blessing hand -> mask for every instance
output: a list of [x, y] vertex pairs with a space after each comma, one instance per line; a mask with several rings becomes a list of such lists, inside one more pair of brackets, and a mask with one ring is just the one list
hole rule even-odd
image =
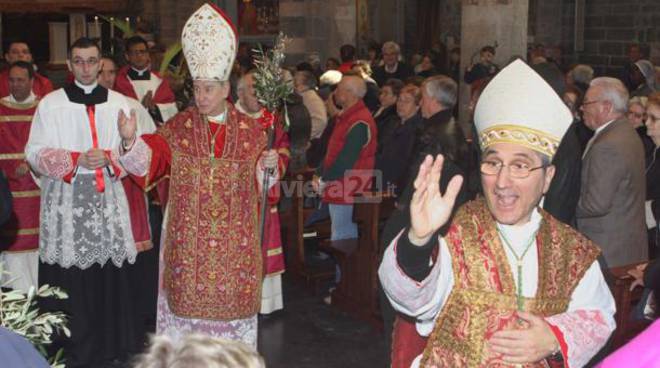
[[411, 228], [408, 235], [411, 242], [416, 245], [424, 245], [432, 235], [436, 231], [448, 221], [455, 203], [456, 198], [460, 190], [463, 181], [462, 177], [458, 175], [453, 177], [450, 181], [444, 196], [440, 191], [439, 185], [444, 158], [442, 155], [438, 155], [434, 161], [431, 155], [427, 155], [420, 167], [418, 174], [414, 182], [415, 191], [410, 204]]

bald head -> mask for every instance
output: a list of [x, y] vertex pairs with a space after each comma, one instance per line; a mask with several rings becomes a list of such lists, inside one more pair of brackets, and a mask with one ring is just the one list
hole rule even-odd
[[365, 81], [360, 76], [344, 75], [337, 87], [334, 93], [336, 102], [344, 109], [351, 107], [365, 96], [367, 89]]

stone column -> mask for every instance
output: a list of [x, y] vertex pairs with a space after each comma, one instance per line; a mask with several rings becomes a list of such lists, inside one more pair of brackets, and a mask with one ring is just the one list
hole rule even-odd
[[[525, 57], [527, 48], [528, 14], [528, 0], [463, 0], [461, 27], [461, 79], [466, 68], [479, 59], [479, 51], [483, 45], [494, 45], [496, 41], [498, 45], [496, 52], [495, 61], [500, 67], [504, 67], [514, 56]], [[470, 115], [467, 107], [470, 101], [470, 87], [461, 80], [459, 94], [459, 120], [467, 134], [471, 135], [470, 123]]]

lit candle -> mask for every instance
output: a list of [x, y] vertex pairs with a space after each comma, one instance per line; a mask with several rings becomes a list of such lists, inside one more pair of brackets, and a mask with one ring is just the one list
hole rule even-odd
[[126, 22], [127, 26], [131, 27], [130, 26], [130, 18], [128, 17], [125, 18]]
[[100, 27], [98, 15], [94, 17], [94, 21], [95, 37], [96, 37], [100, 39], [101, 37]]
[[114, 54], [114, 19], [112, 16], [110, 19], [110, 44], [111, 54]]

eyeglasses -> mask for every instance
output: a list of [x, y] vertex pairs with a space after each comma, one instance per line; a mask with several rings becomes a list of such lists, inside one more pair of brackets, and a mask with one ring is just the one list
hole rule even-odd
[[96, 65], [99, 63], [99, 59], [95, 58], [91, 58], [86, 60], [82, 59], [73, 59], [72, 63], [76, 66], [81, 67], [85, 65], [92, 66]]
[[509, 168], [509, 173], [511, 177], [521, 179], [527, 178], [531, 173], [533, 171], [543, 168], [547, 167], [547, 165], [543, 165], [536, 167], [531, 167], [524, 163], [517, 163], [505, 164], [500, 161], [491, 161], [487, 160], [481, 162], [480, 167], [480, 172], [484, 175], [491, 176], [498, 175], [505, 166]]

